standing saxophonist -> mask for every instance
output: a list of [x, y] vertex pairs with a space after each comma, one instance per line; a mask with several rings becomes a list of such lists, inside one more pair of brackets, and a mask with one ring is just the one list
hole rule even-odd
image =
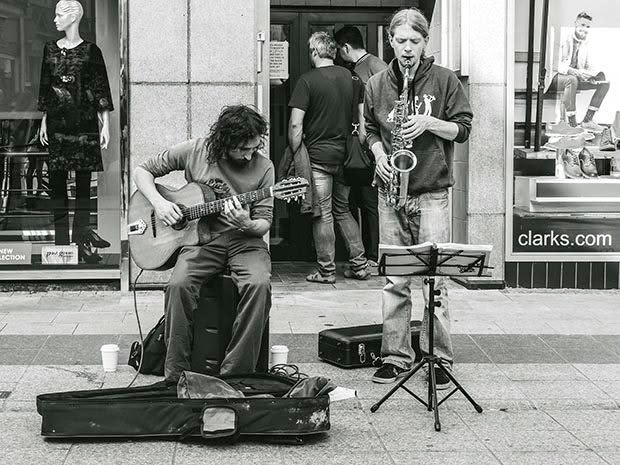
[[[412, 8], [398, 11], [393, 17], [389, 27], [389, 40], [396, 56], [387, 69], [371, 77], [366, 87], [365, 116], [369, 144], [376, 159], [376, 171], [379, 187], [379, 207], [380, 243], [392, 245], [413, 245], [427, 241], [446, 242], [450, 240], [450, 215], [448, 199], [448, 187], [453, 186], [452, 161], [454, 142], [464, 142], [468, 139], [473, 115], [461, 84], [452, 71], [434, 64], [432, 57], [425, 57], [424, 52], [429, 40], [429, 23], [419, 10]], [[411, 344], [410, 324], [411, 316], [411, 299], [410, 278], [389, 276], [386, 280], [382, 296], [383, 325], [382, 354], [383, 363], [371, 379], [379, 383], [392, 383], [411, 369], [415, 356]], [[434, 332], [435, 352], [449, 370], [452, 366], [453, 356], [446, 285], [443, 279], [437, 278], [435, 289], [440, 291], [441, 306], [435, 310]], [[395, 175], [392, 166], [400, 149], [412, 152], [417, 163], [411, 171]], [[428, 313], [428, 294], [425, 286], [424, 297], [426, 305], [421, 337], [421, 350], [428, 350], [428, 337], [426, 333]], [[441, 370], [436, 369], [437, 388], [449, 387], [449, 380]], [[403, 83], [403, 75], [412, 78], [408, 83]], [[406, 87], [406, 95], [400, 95]]]

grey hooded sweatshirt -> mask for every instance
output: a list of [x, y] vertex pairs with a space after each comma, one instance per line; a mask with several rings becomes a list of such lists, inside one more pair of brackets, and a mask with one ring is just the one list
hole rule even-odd
[[[434, 58], [430, 57], [421, 60], [409, 92], [409, 113], [429, 115], [458, 125], [458, 134], [454, 142], [464, 142], [469, 136], [473, 114], [461, 83], [451, 70], [434, 64]], [[403, 87], [403, 77], [395, 58], [386, 69], [372, 76], [367, 83], [365, 99], [365, 125], [368, 135], [369, 148], [378, 141], [382, 142], [385, 152], [391, 154], [394, 103], [399, 97]], [[426, 130], [422, 135], [413, 140], [413, 151], [417, 158], [417, 165], [410, 173], [409, 178], [408, 195], [415, 195], [453, 186], [452, 165], [454, 141], [445, 140]]]

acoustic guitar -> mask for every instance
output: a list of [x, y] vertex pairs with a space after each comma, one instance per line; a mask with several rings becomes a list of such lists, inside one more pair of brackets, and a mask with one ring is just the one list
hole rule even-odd
[[[141, 268], [147, 270], [164, 270], [173, 267], [180, 248], [184, 246], [196, 245], [205, 240], [205, 231], [198, 231], [198, 219], [224, 211], [224, 201], [233, 197], [218, 198], [211, 187], [197, 183], [190, 183], [177, 190], [172, 190], [156, 183], [157, 190], [165, 199], [179, 205], [184, 218], [175, 225], [167, 226], [157, 216], [151, 204], [139, 190], [130, 197], [128, 216], [128, 235], [131, 254], [136, 264]], [[235, 196], [242, 205], [250, 204], [269, 197], [289, 201], [304, 197], [309, 183], [305, 178], [296, 177], [285, 179], [270, 187]]]

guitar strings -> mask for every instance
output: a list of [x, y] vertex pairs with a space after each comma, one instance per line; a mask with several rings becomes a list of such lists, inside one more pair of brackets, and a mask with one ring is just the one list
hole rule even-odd
[[[219, 199], [208, 203], [195, 205], [188, 207], [180, 207], [181, 213], [185, 218], [190, 220], [198, 218], [206, 214], [210, 214], [215, 213], [223, 209], [224, 205], [224, 202], [233, 197], [228, 197], [224, 199]], [[270, 190], [265, 188], [260, 190], [234, 196], [240, 199], [242, 203], [246, 203], [248, 201], [252, 201], [261, 200], [266, 197], [268, 190]], [[214, 208], [210, 208], [213, 204]]]

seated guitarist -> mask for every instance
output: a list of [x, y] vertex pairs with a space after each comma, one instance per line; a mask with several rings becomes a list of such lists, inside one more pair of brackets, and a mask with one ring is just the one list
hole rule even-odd
[[[183, 370], [190, 370], [193, 329], [193, 313], [196, 309], [201, 285], [211, 277], [221, 273], [228, 267], [240, 295], [238, 310], [230, 342], [221, 365], [221, 374], [253, 372], [258, 360], [262, 334], [269, 316], [271, 304], [271, 260], [266, 244], [262, 238], [270, 229], [273, 212], [273, 198], [268, 198], [255, 203], [246, 209], [236, 199], [226, 201], [224, 213], [201, 219], [207, 221], [211, 238], [199, 246], [186, 246], [181, 249], [165, 294], [165, 335], [167, 350], [165, 365], [165, 378], [176, 382]], [[274, 168], [271, 161], [260, 154], [269, 123], [259, 114], [248, 106], [239, 105], [224, 107], [218, 119], [211, 127], [208, 137], [187, 141], [162, 152], [136, 168], [134, 178], [137, 187], [152, 205], [156, 213], [166, 225], [172, 225], [183, 219], [179, 206], [163, 198], [155, 188], [154, 179], [176, 170], [183, 170], [187, 181], [209, 185], [225, 197], [274, 186]]]

